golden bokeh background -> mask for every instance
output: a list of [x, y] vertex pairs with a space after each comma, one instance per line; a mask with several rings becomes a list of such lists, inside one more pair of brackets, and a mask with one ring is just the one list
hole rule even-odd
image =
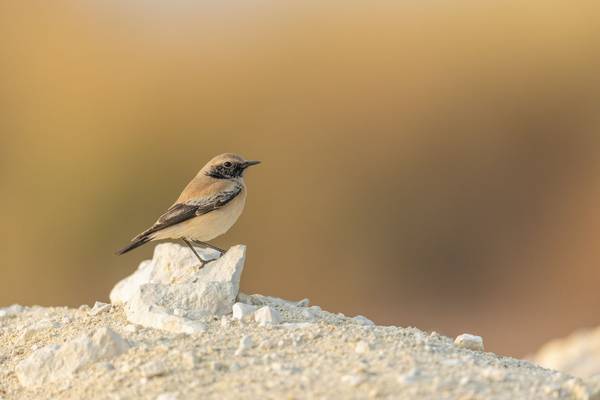
[[242, 290], [296, 299], [307, 297], [327, 310], [367, 316], [380, 324], [413, 326], [450, 335], [467, 332], [482, 334], [489, 350], [512, 355], [526, 355], [547, 340], [581, 327], [600, 325], [600, 246], [596, 243], [600, 230], [600, 4], [592, 1], [538, 1], [277, 2], [107, 1], [8, 1], [0, 3], [0, 304], [77, 305], [107, 299], [111, 286], [151, 255], [153, 244], [117, 258], [113, 253], [164, 211], [191, 177], [213, 155], [230, 150], [264, 162], [248, 173], [249, 196], [245, 213], [230, 233], [214, 241], [216, 245], [248, 244], [248, 256]]

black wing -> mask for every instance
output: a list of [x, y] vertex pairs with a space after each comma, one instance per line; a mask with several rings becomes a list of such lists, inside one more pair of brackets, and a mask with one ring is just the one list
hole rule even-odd
[[166, 228], [180, 223], [195, 217], [211, 212], [224, 206], [241, 193], [242, 188], [237, 186], [229, 191], [222, 192], [212, 196], [184, 203], [175, 204], [160, 217], [153, 227], [142, 233], [140, 236], [146, 236]]
[[152, 239], [152, 234], [171, 226], [175, 225], [195, 217], [205, 214], [223, 207], [241, 193], [243, 187], [237, 186], [231, 190], [222, 192], [215, 195], [184, 203], [178, 203], [169, 208], [158, 220], [153, 226], [140, 234], [133, 239], [132, 243], [117, 252], [118, 254], [122, 254], [144, 244]]

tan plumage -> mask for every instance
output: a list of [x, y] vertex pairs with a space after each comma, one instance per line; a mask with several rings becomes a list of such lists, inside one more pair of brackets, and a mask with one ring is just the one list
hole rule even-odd
[[247, 192], [243, 174], [246, 168], [259, 163], [258, 161], [247, 161], [237, 154], [227, 153], [215, 157], [205, 165], [184, 189], [176, 201], [156, 222], [153, 226], [135, 237], [130, 244], [116, 253], [122, 254], [153, 240], [170, 239], [184, 239], [189, 246], [189, 239], [210, 247], [215, 247], [203, 242], [211, 240], [227, 232], [240, 216], [244, 208]]
[[191, 196], [184, 192], [180, 197], [175, 204], [192, 202], [198, 198], [208, 198], [213, 197], [219, 193], [232, 191], [239, 187], [242, 191], [229, 202], [226, 206], [188, 220], [162, 230], [156, 233], [153, 239], [173, 239], [184, 238], [206, 242], [211, 240], [227, 232], [237, 220], [241, 214], [245, 205], [246, 195], [247, 191], [244, 182], [234, 183], [228, 181], [222, 182], [207, 182], [202, 190], [202, 186], [205, 180], [216, 180], [213, 178], [207, 177], [203, 177], [196, 180], [192, 189], [193, 195]]

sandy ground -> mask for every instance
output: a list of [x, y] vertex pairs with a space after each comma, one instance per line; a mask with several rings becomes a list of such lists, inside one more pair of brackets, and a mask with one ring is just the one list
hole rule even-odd
[[[364, 325], [364, 321], [322, 311], [317, 307], [288, 307], [272, 305], [281, 312], [284, 324], [261, 326], [255, 322], [234, 320], [231, 316], [206, 318], [207, 332], [192, 335], [171, 333], [132, 325], [126, 320], [122, 308], [114, 306], [98, 315], [90, 315], [87, 305], [76, 309], [31, 307], [15, 315], [0, 317], [0, 399], [153, 399], [162, 400], [185, 399], [378, 399], [600, 399], [591, 383], [523, 361], [457, 347], [450, 338], [412, 328]], [[49, 344], [60, 344], [100, 327], [109, 327], [126, 339], [132, 347], [126, 352], [112, 359], [95, 363], [76, 373], [72, 378], [27, 388], [21, 386], [15, 372], [16, 365], [33, 351]]]

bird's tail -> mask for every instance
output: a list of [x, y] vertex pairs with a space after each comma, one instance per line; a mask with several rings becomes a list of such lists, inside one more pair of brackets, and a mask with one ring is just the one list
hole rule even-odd
[[116, 252], [117, 255], [121, 255], [143, 245], [151, 240], [153, 238], [150, 236], [139, 236], [135, 238], [134, 238], [130, 244]]

